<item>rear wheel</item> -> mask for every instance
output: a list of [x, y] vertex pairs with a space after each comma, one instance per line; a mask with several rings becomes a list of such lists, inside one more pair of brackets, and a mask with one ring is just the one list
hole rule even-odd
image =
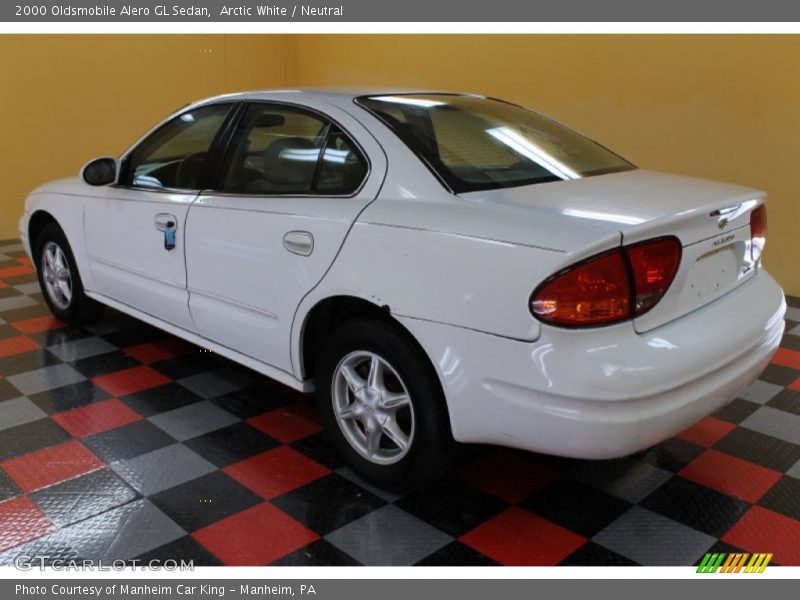
[[384, 487], [401, 490], [423, 487], [441, 477], [450, 466], [455, 455], [456, 445], [452, 437], [443, 393], [435, 371], [418, 345], [407, 333], [397, 326], [376, 318], [359, 318], [343, 324], [333, 332], [320, 352], [316, 374], [318, 407], [327, 432], [334, 445], [351, 468], [362, 477]]
[[43, 227], [34, 244], [34, 258], [37, 262], [38, 280], [46, 302], [51, 312], [61, 321], [72, 324], [80, 324], [93, 321], [101, 314], [103, 306], [86, 296], [71, 249], [61, 228], [56, 223], [49, 223]]

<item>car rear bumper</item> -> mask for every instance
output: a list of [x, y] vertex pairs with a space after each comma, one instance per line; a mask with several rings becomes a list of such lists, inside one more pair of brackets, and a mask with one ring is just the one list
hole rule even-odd
[[459, 441], [496, 444], [569, 457], [602, 459], [622, 456], [641, 450], [675, 435], [732, 400], [760, 374], [779, 345], [784, 327], [785, 302], [782, 290], [770, 275], [762, 270], [747, 283], [702, 308], [644, 334], [636, 334], [631, 323], [580, 331], [543, 327], [540, 339], [530, 344], [466, 329], [408, 318], [400, 318], [428, 352], [440, 376], [446, 394], [454, 437]]

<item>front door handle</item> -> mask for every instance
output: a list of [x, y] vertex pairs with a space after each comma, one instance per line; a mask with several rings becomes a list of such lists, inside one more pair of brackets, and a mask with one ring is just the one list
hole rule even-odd
[[166, 213], [159, 213], [154, 217], [154, 222], [156, 229], [164, 233], [164, 248], [169, 251], [174, 249], [176, 244], [175, 239], [175, 235], [177, 228], [177, 219], [174, 215]]
[[289, 231], [283, 237], [283, 245], [287, 251], [303, 256], [308, 256], [313, 252], [314, 244], [314, 239], [312, 233], [305, 231]]

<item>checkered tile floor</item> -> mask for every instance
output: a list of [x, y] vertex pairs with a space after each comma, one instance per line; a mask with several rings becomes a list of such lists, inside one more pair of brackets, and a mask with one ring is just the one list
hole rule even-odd
[[31, 267], [17, 243], [0, 241], [0, 565], [21, 554], [81, 559], [193, 559], [196, 565], [410, 565], [633, 565], [690, 565], [710, 550], [774, 552], [774, 563], [800, 565], [800, 301], [793, 299], [783, 347], [759, 380], [731, 404], [683, 434], [633, 458], [605, 462], [574, 461], [493, 448], [469, 447], [449, 478], [428, 490], [400, 497], [368, 486], [342, 465], [326, 443], [310, 401], [278, 387], [258, 375], [109, 309], [99, 323], [87, 328], [66, 327], [52, 318], [43, 302]]

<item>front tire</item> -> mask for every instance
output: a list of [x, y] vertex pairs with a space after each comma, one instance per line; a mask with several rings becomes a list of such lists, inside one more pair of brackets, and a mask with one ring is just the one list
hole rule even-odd
[[88, 323], [97, 319], [102, 312], [104, 306], [86, 296], [75, 260], [69, 244], [61, 228], [55, 223], [49, 223], [41, 229], [34, 245], [34, 257], [36, 261], [39, 284], [48, 307], [55, 317], [63, 322], [76, 325]]
[[411, 336], [398, 326], [380, 319], [365, 317], [346, 322], [333, 332], [319, 354], [315, 376], [317, 404], [324, 426], [334, 446], [350, 467], [360, 476], [385, 488], [404, 491], [428, 485], [443, 475], [451, 465], [456, 453], [456, 444], [453, 440], [443, 392], [435, 371], [422, 350]]

